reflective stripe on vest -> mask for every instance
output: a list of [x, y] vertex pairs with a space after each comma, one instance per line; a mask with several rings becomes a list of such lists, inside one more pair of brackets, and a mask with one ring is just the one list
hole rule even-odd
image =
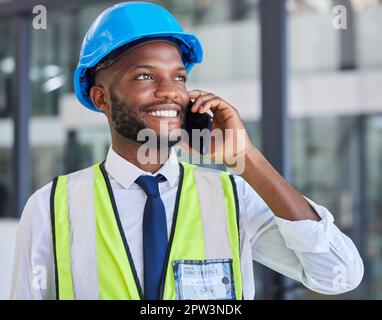
[[[102, 163], [94, 165], [91, 170], [86, 169], [76, 173], [54, 178], [51, 195], [51, 205], [52, 227], [56, 275], [56, 289], [57, 299], [144, 299], [143, 294], [128, 245], [122, 228], [109, 179]], [[162, 276], [161, 287], [161, 298], [166, 299], [175, 299], [175, 283], [173, 269], [173, 261], [181, 260], [232, 259], [232, 265], [236, 299], [242, 299], [242, 279], [240, 261], [240, 249], [238, 226], [238, 205], [234, 178], [226, 172], [211, 171], [186, 163], [180, 163], [180, 175], [167, 256], [167, 266]]]

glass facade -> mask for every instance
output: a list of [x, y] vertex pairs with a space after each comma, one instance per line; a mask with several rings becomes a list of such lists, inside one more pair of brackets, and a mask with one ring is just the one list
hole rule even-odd
[[[382, 34], [382, 28], [380, 27], [380, 23], [382, 15], [382, 2], [379, 0], [374, 0], [372, 1], [352, 1], [355, 12], [355, 20], [357, 24], [357, 27], [355, 31], [355, 35], [357, 62], [357, 66], [362, 69], [382, 68], [382, 45], [380, 41]], [[372, 51], [370, 46], [372, 43]]]
[[[381, 182], [380, 167], [380, 129], [378, 125], [382, 108], [382, 99], [369, 99], [375, 81], [368, 82], [365, 78], [382, 72], [382, 57], [378, 43], [381, 27], [382, 7], [380, 1], [351, 1], [350, 6], [354, 9], [353, 18], [347, 15], [349, 25], [345, 31], [332, 28], [333, 11], [334, 5], [341, 4], [341, 1], [305, 1], [289, 0], [288, 4], [289, 20], [288, 24], [290, 73], [290, 90], [292, 166], [293, 184], [300, 192], [326, 207], [333, 213], [336, 223], [344, 233], [353, 239], [364, 261], [365, 269], [364, 279], [358, 288], [346, 294], [333, 297], [315, 294], [301, 286], [292, 292], [292, 298], [307, 299], [311, 298], [320, 299], [380, 299], [382, 278], [381, 272], [381, 243], [380, 186]], [[341, 70], [345, 64], [343, 60], [350, 56], [354, 59], [349, 70]], [[351, 95], [352, 91], [364, 98], [358, 99]], [[302, 103], [303, 107], [297, 111], [296, 105]], [[371, 104], [373, 104], [373, 112], [368, 111]], [[364, 79], [365, 86], [360, 85]]]
[[367, 260], [367, 273], [365, 276], [366, 283], [364, 284], [367, 297], [373, 299], [382, 299], [382, 277], [381, 273], [382, 265], [382, 179], [382, 115], [367, 118], [366, 123], [366, 133], [367, 139], [366, 143], [367, 171], [367, 205], [365, 214], [367, 215], [368, 221], [367, 228], [360, 236], [365, 238], [366, 248], [365, 256]]
[[13, 141], [12, 136], [13, 128], [13, 124], [11, 120], [11, 116], [12, 78], [15, 70], [14, 49], [12, 38], [12, 33], [13, 27], [11, 19], [0, 19], [0, 32], [2, 36], [0, 39], [0, 124], [0, 164], [1, 168], [0, 173], [0, 217], [8, 217], [12, 216], [12, 192], [13, 194], [12, 178], [13, 164], [12, 166]]
[[47, 30], [31, 29], [31, 57], [30, 78], [32, 86], [32, 114], [35, 116], [58, 116], [59, 96], [69, 91], [71, 83], [70, 64], [71, 51], [70, 28], [66, 27], [70, 24], [69, 12], [61, 11], [49, 10], [48, 17], [48, 25]]

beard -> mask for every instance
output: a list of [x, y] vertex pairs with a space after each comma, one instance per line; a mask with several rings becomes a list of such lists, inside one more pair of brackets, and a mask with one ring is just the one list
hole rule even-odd
[[[144, 121], [140, 116], [140, 114], [153, 105], [142, 105], [138, 108], [129, 105], [117, 97], [113, 89], [110, 86], [111, 112], [111, 117], [114, 127], [118, 134], [125, 138], [138, 143], [142, 145], [148, 142], [150, 147], [158, 149], [163, 148], [170, 148], [175, 145], [181, 140], [181, 136], [176, 136], [175, 139], [170, 138], [170, 134], [161, 136], [161, 135], [157, 133], [153, 142], [151, 138], [147, 141], [138, 140], [138, 135], [141, 130], [149, 129]], [[181, 119], [184, 119], [185, 111], [182, 106], [180, 113]], [[182, 121], [182, 129], [184, 126], [184, 121]]]

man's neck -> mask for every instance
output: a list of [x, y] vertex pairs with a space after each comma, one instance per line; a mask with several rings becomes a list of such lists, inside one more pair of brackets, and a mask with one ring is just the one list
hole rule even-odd
[[155, 150], [149, 150], [153, 153], [154, 157], [150, 158], [150, 160], [156, 160], [154, 161], [149, 161], [149, 163], [142, 163], [138, 156], [138, 152], [141, 145], [133, 141], [113, 141], [112, 146], [113, 150], [120, 156], [126, 160], [133, 164], [139, 168], [147, 172], [154, 173], [158, 171], [169, 157], [170, 153], [170, 149], [166, 148]]

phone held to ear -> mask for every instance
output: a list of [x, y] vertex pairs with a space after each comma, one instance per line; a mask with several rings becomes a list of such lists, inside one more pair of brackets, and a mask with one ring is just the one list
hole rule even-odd
[[[191, 110], [194, 102], [190, 100], [190, 102], [187, 108], [185, 119], [185, 123], [184, 127], [188, 134], [189, 144], [191, 148], [203, 155], [207, 152], [210, 139], [210, 135], [212, 126], [212, 116], [206, 112], [202, 114], [198, 112], [193, 113]], [[196, 129], [193, 134], [193, 129]], [[206, 128], [208, 130], [202, 130]]]

